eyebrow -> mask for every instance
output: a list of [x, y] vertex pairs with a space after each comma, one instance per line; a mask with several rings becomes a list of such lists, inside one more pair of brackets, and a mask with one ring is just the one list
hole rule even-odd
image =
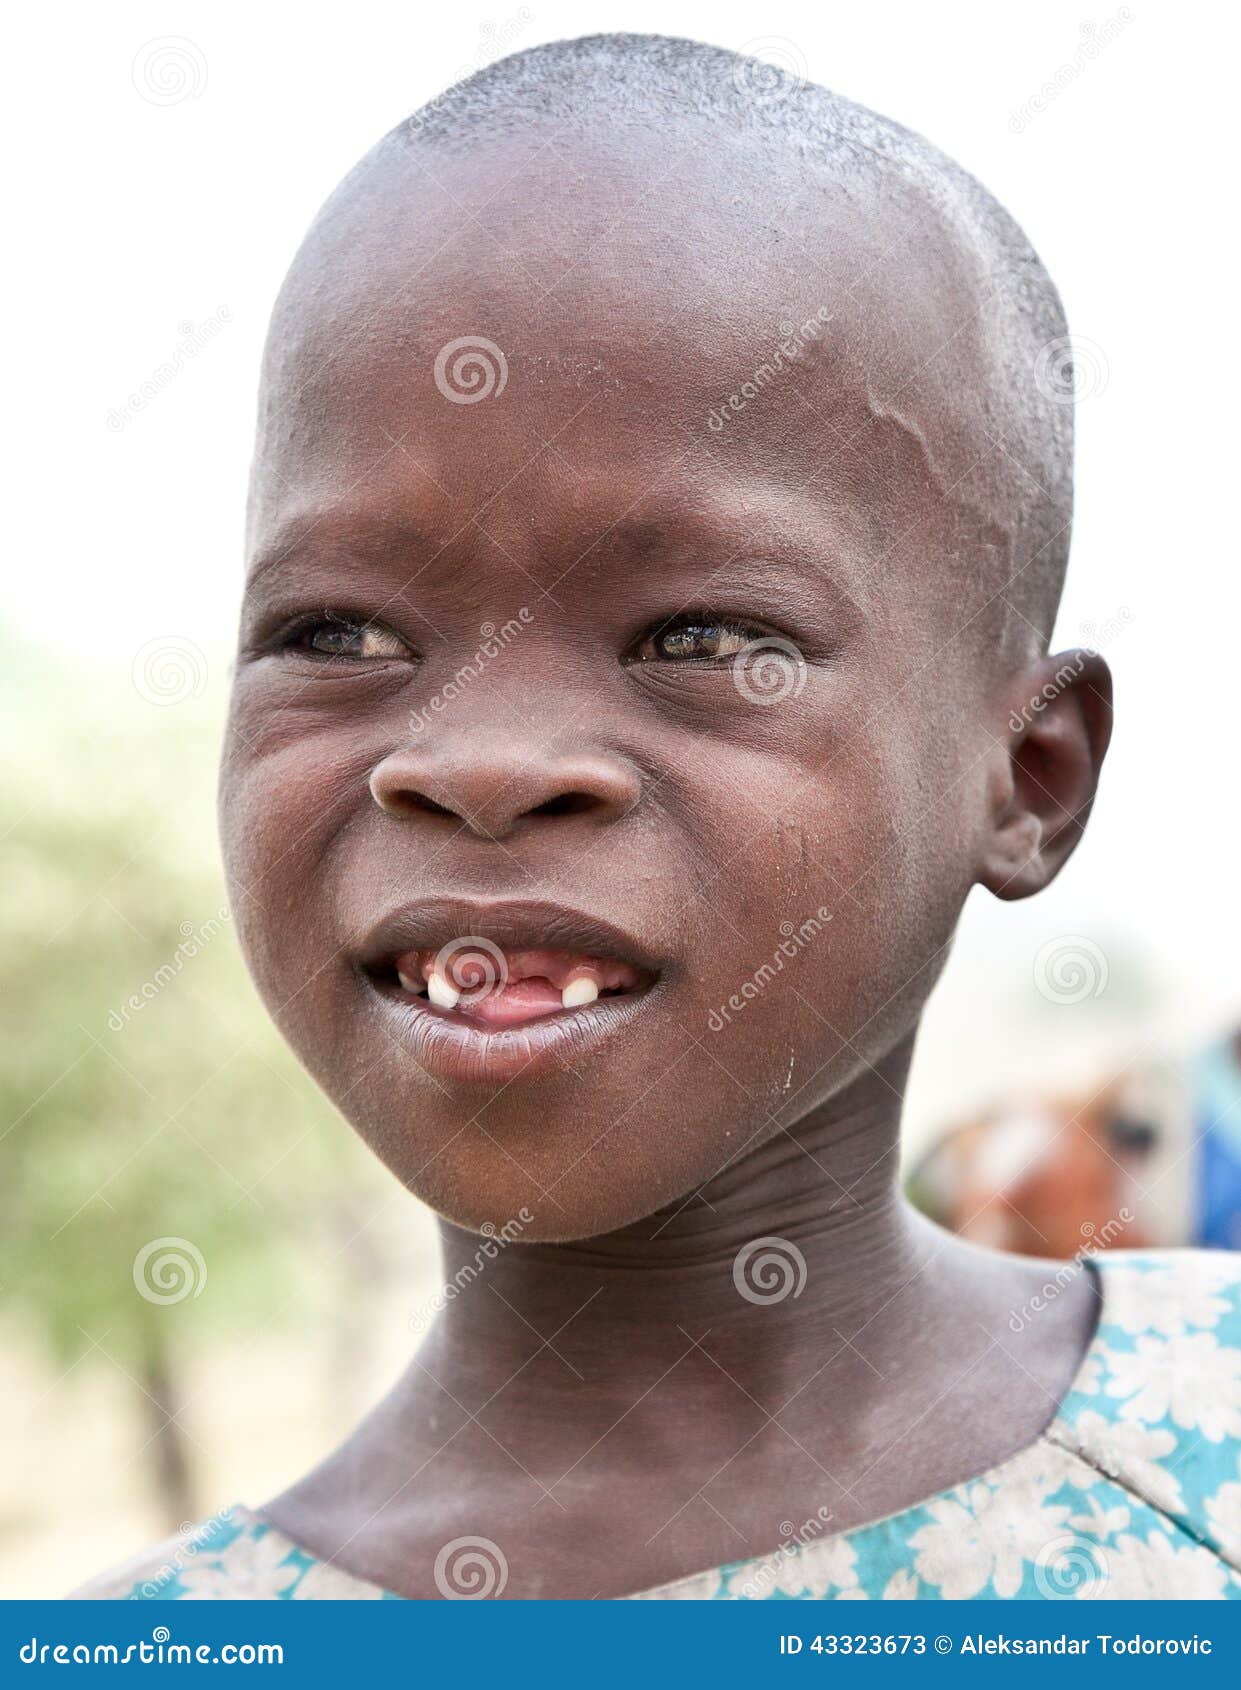
[[[756, 493], [732, 488], [722, 501], [705, 502], [702, 488], [672, 492], [657, 506], [653, 495], [639, 512], [612, 488], [610, 498], [622, 505], [622, 515], [610, 522], [601, 515], [595, 532], [550, 584], [550, 590], [623, 557], [638, 563], [662, 559], [670, 568], [706, 563], [704, 591], [714, 579], [737, 588], [770, 588], [773, 569], [790, 581], [814, 577], [832, 598], [857, 610], [858, 585], [840, 565], [858, 544], [838, 519], [820, 507], [812, 524], [808, 509], [794, 497], [762, 501]], [[274, 537], [250, 560], [245, 587], [246, 597], [264, 591], [275, 569], [309, 563], [364, 562], [401, 571], [403, 592], [460, 537], [472, 529], [490, 540], [485, 524], [475, 525], [468, 516], [446, 535], [412, 515], [395, 517], [364, 509], [328, 505], [301, 510], [281, 523]]]
[[303, 512], [282, 522], [273, 539], [261, 548], [249, 562], [244, 590], [252, 591], [279, 565], [295, 563], [308, 552], [367, 557], [376, 562], [407, 562], [415, 558], [423, 568], [451, 542], [434, 535], [429, 528], [410, 519], [393, 519], [360, 512], [349, 512], [333, 506], [317, 511]]

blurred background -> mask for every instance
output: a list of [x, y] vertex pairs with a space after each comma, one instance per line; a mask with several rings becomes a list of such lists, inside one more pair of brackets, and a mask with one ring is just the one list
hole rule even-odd
[[0, 1125], [0, 1440], [10, 1453], [0, 1494], [0, 1593], [50, 1597], [199, 1513], [268, 1496], [323, 1454], [404, 1362], [437, 1269], [428, 1218], [355, 1143], [270, 1030], [237, 955], [216, 857], [212, 792], [240, 575], [243, 499], [258, 360], [267, 312], [293, 248], [329, 188], [380, 134], [456, 78], [515, 47], [603, 28], [697, 35], [813, 78], [922, 130], [984, 180], [1024, 224], [1063, 292], [1074, 331], [1079, 413], [1079, 517], [1059, 643], [1100, 647], [1117, 674], [1118, 730], [1088, 839], [1052, 890], [1024, 906], [973, 901], [921, 1039], [909, 1107], [909, 1170], [920, 1203], [984, 1242], [1049, 1254], [1153, 1239], [1239, 1244], [1237, 1027], [1241, 1024], [1241, 908], [1235, 895], [1241, 783], [1233, 740], [1241, 581], [1227, 508], [1234, 480], [1230, 373], [1220, 332], [1235, 316], [1231, 236], [1220, 215], [1232, 89], [1226, 18], [1204, 6], [815, 5], [462, 3], [443, 14], [360, 0], [343, 13], [279, 4], [76, 5], [12, 22], [3, 107], [18, 247], [5, 275], [14, 373], [4, 417], [16, 520], [3, 624], [11, 770], [4, 787], [4, 1047]]

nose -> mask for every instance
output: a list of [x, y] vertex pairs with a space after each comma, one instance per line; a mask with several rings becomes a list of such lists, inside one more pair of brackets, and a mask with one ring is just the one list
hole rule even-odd
[[637, 770], [627, 759], [610, 753], [555, 748], [548, 744], [483, 742], [466, 733], [450, 745], [400, 747], [384, 758], [372, 772], [369, 784], [374, 801], [387, 814], [399, 817], [441, 817], [463, 826], [481, 839], [502, 840], [528, 824], [550, 824], [559, 818], [579, 817], [598, 823], [617, 820], [635, 806], [641, 787]]

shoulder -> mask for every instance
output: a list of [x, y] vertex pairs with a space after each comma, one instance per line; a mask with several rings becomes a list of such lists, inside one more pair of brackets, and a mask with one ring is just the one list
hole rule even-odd
[[235, 1506], [143, 1551], [94, 1578], [70, 1594], [75, 1598], [149, 1600], [194, 1599], [279, 1599], [383, 1597], [385, 1592], [317, 1559], [251, 1511]]
[[1091, 1259], [1102, 1286], [1099, 1326], [1081, 1371], [1052, 1428], [1052, 1436], [1194, 1540], [1234, 1566], [1241, 1566], [1241, 1253], [1200, 1250], [1109, 1252]]

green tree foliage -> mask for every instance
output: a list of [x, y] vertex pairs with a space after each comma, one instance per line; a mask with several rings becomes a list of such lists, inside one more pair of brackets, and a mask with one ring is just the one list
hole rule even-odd
[[243, 969], [215, 857], [211, 799], [218, 707], [192, 699], [165, 710], [124, 685], [108, 710], [84, 708], [78, 677], [26, 655], [8, 666], [26, 718], [43, 722], [38, 750], [18, 751], [0, 860], [7, 900], [2, 972], [6, 1048], [0, 1075], [0, 1283], [7, 1310], [37, 1330], [64, 1368], [89, 1355], [125, 1371], [144, 1419], [155, 1480], [177, 1521], [194, 1511], [192, 1453], [175, 1422], [183, 1363], [197, 1348], [242, 1329], [336, 1317], [349, 1272], [348, 1243], [387, 1193], [381, 1176], [272, 1030]]

